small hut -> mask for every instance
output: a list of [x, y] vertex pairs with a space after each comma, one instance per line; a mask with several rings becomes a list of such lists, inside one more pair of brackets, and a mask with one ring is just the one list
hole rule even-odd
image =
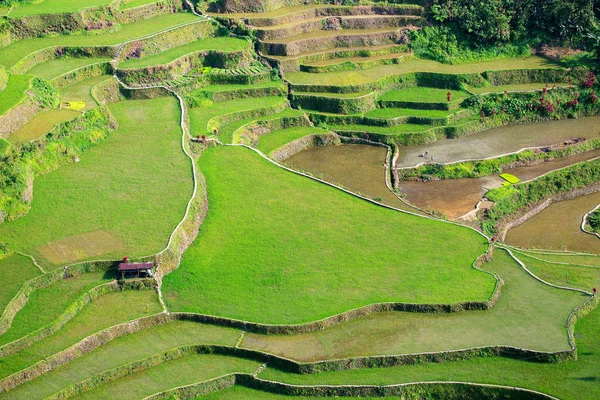
[[121, 274], [121, 280], [130, 277], [138, 277], [136, 278], [145, 277], [151, 277], [154, 264], [153, 262], [135, 263], [131, 263], [124, 261], [119, 264], [117, 271]]

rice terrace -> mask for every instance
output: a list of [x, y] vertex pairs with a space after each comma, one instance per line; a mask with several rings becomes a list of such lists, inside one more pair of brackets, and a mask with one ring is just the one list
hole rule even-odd
[[399, 399], [600, 399], [600, 141], [600, 0], [0, 0], [0, 400], [11, 399], [266, 399], [378, 398]]

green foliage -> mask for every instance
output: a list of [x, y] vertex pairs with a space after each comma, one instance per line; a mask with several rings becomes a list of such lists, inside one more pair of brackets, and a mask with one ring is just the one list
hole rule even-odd
[[600, 181], [600, 160], [594, 160], [550, 173], [533, 181], [513, 186], [503, 187], [488, 191], [486, 195], [495, 205], [485, 213], [481, 224], [484, 232], [491, 235], [495, 234], [498, 221], [504, 217], [513, 214], [549, 197], [593, 184]]
[[598, 21], [594, 13], [594, 0], [577, 0], [573, 1], [553, 0], [544, 1], [532, 0], [494, 0], [484, 1], [462, 0], [434, 0], [429, 10], [431, 18], [438, 24], [450, 27], [456, 33], [464, 36], [477, 45], [494, 45], [523, 40], [536, 40], [553, 42], [571, 47], [590, 46], [589, 34], [598, 33]]
[[[96, 109], [87, 112], [77, 119], [59, 125], [45, 137], [37, 141], [25, 144], [13, 145], [0, 158], [0, 221], [14, 219], [25, 214], [29, 207], [28, 201], [22, 197], [33, 175], [39, 175], [49, 172], [65, 162], [71, 162], [75, 154], [92, 146], [110, 134], [109, 116], [100, 109]], [[36, 90], [48, 101], [54, 98], [51, 95], [56, 91], [39, 79], [39, 85]]]
[[60, 96], [58, 90], [52, 86], [49, 82], [38, 78], [34, 78], [32, 82], [31, 88], [35, 95], [37, 100], [43, 108], [54, 108], [58, 106], [60, 101]]
[[512, 57], [525, 57], [531, 55], [531, 50], [527, 44], [505, 44], [497, 46], [493, 45], [481, 45], [477, 47], [472, 46], [467, 40], [460, 40], [454, 32], [447, 26], [429, 26], [411, 33], [411, 46], [416, 55], [422, 58], [429, 59], [448, 64], [459, 64], [478, 61], [487, 61], [497, 59]]
[[587, 220], [587, 222], [595, 233], [600, 233], [600, 209], [599, 209], [588, 215]]

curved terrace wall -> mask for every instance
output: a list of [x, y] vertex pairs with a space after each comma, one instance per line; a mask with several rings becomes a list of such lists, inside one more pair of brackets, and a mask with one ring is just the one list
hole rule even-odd
[[203, 66], [227, 69], [247, 66], [253, 59], [253, 55], [250, 49], [248, 51], [230, 52], [223, 52], [215, 50], [208, 50], [191, 53], [172, 61], [168, 64], [132, 69], [117, 69], [116, 73], [119, 78], [128, 85], [139, 84], [154, 84], [165, 81], [179, 78], [193, 70]]
[[156, 2], [124, 10], [117, 9], [118, 2], [104, 7], [89, 8], [78, 12], [68, 13], [47, 14], [31, 15], [19, 18], [9, 18], [10, 26], [10, 38], [5, 45], [9, 45], [10, 41], [41, 36], [54, 33], [63, 34], [79, 31], [96, 31], [113, 29], [116, 24], [128, 23], [169, 13], [183, 11], [183, 0], [157, 0]]
[[496, 225], [497, 236], [499, 241], [504, 241], [508, 230], [521, 224], [544, 210], [552, 204], [556, 202], [572, 199], [576, 197], [582, 196], [598, 192], [600, 192], [600, 183], [596, 183], [590, 186], [570, 191], [566, 193], [561, 193], [546, 199], [514, 214], [501, 219]]
[[279, 162], [289, 158], [295, 154], [310, 147], [335, 145], [342, 143], [338, 135], [332, 133], [328, 134], [309, 135], [286, 144], [270, 153], [269, 156]]
[[342, 30], [338, 35], [330, 36], [302, 39], [287, 43], [260, 42], [257, 47], [264, 54], [280, 56], [293, 56], [298, 54], [332, 48], [345, 47], [355, 47], [376, 46], [386, 44], [392, 44], [400, 41], [404, 34], [399, 30], [394, 31], [389, 31], [359, 34], [344, 34]]

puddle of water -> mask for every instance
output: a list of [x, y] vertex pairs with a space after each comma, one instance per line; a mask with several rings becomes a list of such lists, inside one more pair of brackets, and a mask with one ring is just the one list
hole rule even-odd
[[588, 117], [568, 120], [542, 122], [538, 123], [506, 126], [492, 129], [460, 139], [441, 140], [428, 145], [404, 147], [399, 147], [400, 155], [397, 163], [397, 167], [409, 167], [425, 162], [424, 158], [418, 156], [427, 150], [429, 156], [433, 155], [435, 163], [445, 163], [454, 162], [465, 159], [480, 159], [498, 156], [503, 154], [515, 152], [523, 148], [553, 145], [574, 137], [594, 138], [600, 136], [600, 117]]
[[407, 181], [398, 182], [401, 192], [407, 195], [407, 201], [422, 209], [440, 212], [450, 219], [457, 219], [470, 211], [474, 210], [476, 205], [487, 191], [492, 188], [501, 186], [504, 180], [496, 176], [470, 179], [457, 179], [425, 182]]
[[321, 146], [309, 148], [298, 153], [284, 161], [285, 164], [295, 169], [308, 172], [317, 177], [332, 183], [338, 184], [353, 192], [362, 194], [368, 197], [382, 199], [379, 201], [394, 207], [413, 212], [421, 212], [407, 205], [398, 199], [387, 187], [385, 181], [385, 163], [386, 151], [384, 147], [350, 144], [343, 144], [335, 146]]
[[[457, 219], [475, 208], [476, 204], [489, 189], [500, 187], [505, 181], [497, 175], [479, 178], [467, 179], [456, 179], [426, 182], [406, 181], [399, 182], [400, 191], [406, 194], [408, 202], [420, 208], [428, 210], [430, 209], [442, 213], [451, 219]], [[547, 161], [536, 165], [511, 169], [506, 171], [518, 177], [523, 181], [530, 180], [549, 172], [558, 169], [584, 161], [600, 157], [600, 148], [587, 152], [567, 157]]]
[[8, 141], [15, 143], [24, 143], [36, 139], [52, 130], [55, 124], [71, 120], [82, 114], [80, 112], [62, 109], [52, 109], [50, 110], [40, 112], [17, 131], [8, 136]]
[[552, 204], [542, 212], [520, 225], [508, 231], [505, 240], [507, 244], [527, 248], [536, 248], [577, 251], [600, 254], [600, 240], [595, 236], [582, 232], [580, 228], [582, 217], [600, 203], [600, 192]]

